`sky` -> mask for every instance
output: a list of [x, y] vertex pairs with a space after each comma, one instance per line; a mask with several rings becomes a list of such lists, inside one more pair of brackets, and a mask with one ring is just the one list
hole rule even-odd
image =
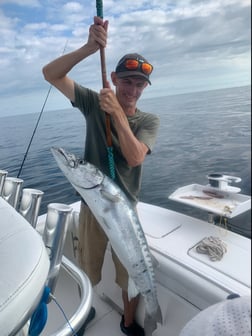
[[[148, 98], [247, 85], [251, 85], [251, 7], [250, 0], [144, 0], [103, 0], [103, 17], [109, 21], [108, 44], [105, 51], [107, 75], [108, 79], [118, 60], [126, 53], [139, 52], [153, 64], [154, 70], [151, 76], [152, 85], [146, 88], [142, 99]], [[43, 78], [41, 67], [64, 53], [70, 52], [82, 46], [87, 40], [89, 27], [93, 22], [93, 18], [96, 14], [96, 1], [90, 0], [75, 1], [55, 0], [0, 0], [0, 69], [1, 73], [0, 88], [0, 116], [41, 112], [43, 105], [46, 110], [55, 110], [71, 107], [67, 99], [54, 88], [49, 92], [50, 86]], [[68, 75], [76, 81], [85, 86], [98, 91], [102, 88], [100, 57], [98, 52], [77, 65]], [[47, 102], [46, 96], [50, 93]]]

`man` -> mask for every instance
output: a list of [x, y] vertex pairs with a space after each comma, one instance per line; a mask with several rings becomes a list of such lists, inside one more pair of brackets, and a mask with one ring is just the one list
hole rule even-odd
[[[142, 164], [146, 155], [150, 153], [155, 142], [159, 121], [157, 116], [139, 111], [136, 107], [137, 101], [150, 81], [149, 77], [152, 71], [152, 67], [145, 58], [138, 54], [127, 54], [118, 63], [115, 71], [111, 73], [111, 79], [115, 89], [115, 93], [110, 87], [109, 83], [101, 90], [100, 94], [79, 85], [67, 76], [68, 72], [77, 64], [102, 48], [106, 47], [108, 22], [95, 16], [94, 23], [90, 27], [88, 41], [82, 47], [51, 62], [43, 68], [44, 78], [61, 91], [66, 97], [70, 99], [73, 105], [81, 110], [86, 119], [86, 141], [84, 158], [96, 166], [106, 174], [110, 176], [107, 148], [105, 112], [110, 116], [112, 142], [114, 159], [115, 181], [122, 189], [135, 206], [137, 202], [141, 184]], [[79, 250], [79, 257], [80, 265], [89, 277], [94, 286], [101, 280], [101, 271], [107, 242], [107, 238], [83, 200], [81, 207], [80, 215]], [[126, 335], [135, 336], [145, 335], [143, 329], [135, 322], [134, 318], [139, 298], [137, 297], [129, 301], [127, 292], [128, 284], [128, 277], [127, 273], [116, 256], [112, 253], [116, 269], [116, 281], [122, 289], [122, 295], [124, 306], [124, 314], [120, 325], [122, 330]]]

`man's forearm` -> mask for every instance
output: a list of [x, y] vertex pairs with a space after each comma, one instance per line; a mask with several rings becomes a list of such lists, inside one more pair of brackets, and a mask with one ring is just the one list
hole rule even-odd
[[130, 128], [128, 121], [125, 115], [122, 114], [115, 119], [114, 118], [115, 126], [117, 131], [121, 149], [123, 154], [129, 165], [133, 167], [142, 164], [146, 155], [148, 151], [148, 147], [137, 139]]
[[68, 72], [77, 64], [95, 52], [91, 50], [90, 49], [87, 44], [82, 47], [72, 52], [62, 56], [49, 63], [45, 66], [43, 68], [43, 73], [46, 80], [52, 83], [57, 80], [62, 78], [67, 75]]

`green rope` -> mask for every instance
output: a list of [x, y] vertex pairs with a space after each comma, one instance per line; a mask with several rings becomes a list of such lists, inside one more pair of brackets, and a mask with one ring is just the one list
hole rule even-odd
[[115, 179], [115, 167], [114, 162], [113, 151], [113, 147], [107, 147], [108, 155], [108, 159], [109, 167], [110, 175], [113, 180]]

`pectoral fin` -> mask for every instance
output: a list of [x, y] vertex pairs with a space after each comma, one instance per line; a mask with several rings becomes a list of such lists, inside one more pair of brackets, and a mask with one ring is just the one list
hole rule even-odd
[[118, 202], [120, 201], [120, 197], [119, 194], [114, 194], [110, 193], [107, 191], [103, 189], [101, 189], [101, 192], [100, 190], [102, 197], [103, 197], [108, 200], [114, 203]]

